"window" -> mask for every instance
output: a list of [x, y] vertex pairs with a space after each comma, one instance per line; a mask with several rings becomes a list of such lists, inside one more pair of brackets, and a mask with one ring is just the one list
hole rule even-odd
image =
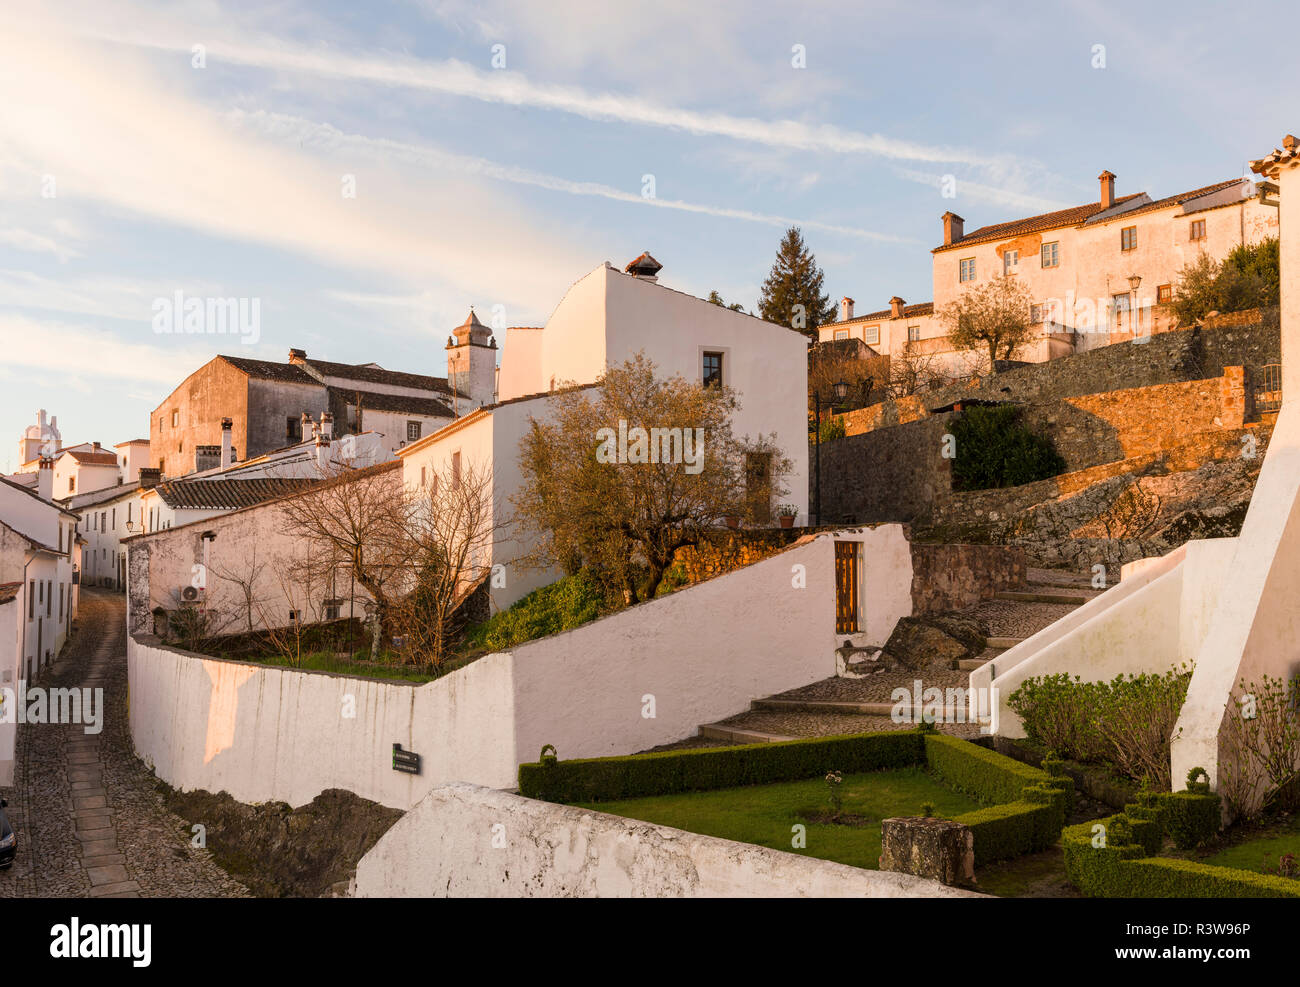
[[53, 615], [53, 580], [46, 580], [46, 587], [45, 597], [46, 609], [46, 616], [49, 617]]
[[1157, 304], [1169, 304], [1172, 300], [1172, 284], [1164, 284], [1157, 287]]
[[300, 441], [302, 437], [301, 430], [301, 419], [291, 416], [286, 418], [286, 429], [285, 436], [287, 441], [292, 442], [296, 442]]
[[165, 459], [160, 458], [158, 466], [160, 476], [165, 476]]
[[427, 468], [423, 466], [420, 469], [420, 487], [425, 488], [427, 484]]
[[967, 258], [959, 261], [959, 281], [963, 282], [974, 281], [976, 274], [976, 263], [975, 258]]
[[99, 529], [101, 532], [107, 530], [105, 525], [107, 514], [107, 512], [101, 512], [100, 514]]
[[1045, 307], [1041, 304], [1031, 304], [1030, 309], [1030, 322], [1033, 324], [1038, 324], [1044, 321], [1043, 315]]
[[335, 620], [339, 619], [340, 603], [337, 599], [323, 601], [323, 620]]
[[751, 517], [756, 523], [765, 524], [770, 522], [772, 493], [771, 474], [771, 453], [746, 453], [745, 469], [746, 497]]
[[850, 337], [847, 329], [839, 329], [834, 331], [834, 339], [837, 341], [842, 340], [846, 340]]
[[452, 454], [451, 465], [451, 474], [452, 490], [459, 489], [461, 477], [461, 453], [457, 451]]
[[111, 514], [111, 527], [114, 531], [116, 528], [116, 508], [114, 507]]
[[171, 423], [173, 428], [178, 427], [179, 423], [179, 410], [172, 410], [172, 419]]
[[1059, 242], [1043, 243], [1040, 248], [1040, 260], [1042, 268], [1053, 268], [1059, 266]]
[[64, 608], [64, 596], [65, 588], [63, 584], [60, 584], [59, 591], [59, 620], [63, 620]]
[[723, 386], [723, 354], [719, 352], [703, 352], [702, 381], [705, 386]]
[[908, 342], [916, 342], [920, 340], [921, 336], [921, 330], [920, 326], [910, 326], [908, 329]]
[[1202, 219], [1192, 221], [1190, 225], [1189, 240], [1201, 240], [1206, 238], [1206, 221]]
[[864, 342], [870, 345], [876, 345], [879, 343], [880, 329], [879, 325], [864, 327]]
[[164, 429], [165, 425], [165, 421], [163, 417], [164, 416], [160, 416], [158, 426], [160, 432]]
[[1136, 226], [1123, 228], [1121, 231], [1121, 249], [1124, 251], [1135, 249], [1137, 245], [1137, 230]]
[[300, 611], [290, 609], [288, 618], [291, 625], [298, 622], [300, 618]]
[[418, 440], [421, 436], [421, 423], [418, 421], [407, 421], [407, 441], [411, 441]]
[[28, 595], [29, 609], [28, 620], [34, 619], [35, 610], [36, 584], [34, 580], [29, 581], [29, 591]]
[[1004, 271], [1004, 275], [1010, 274], [1015, 272], [1018, 266], [1018, 250], [1008, 250], [1003, 253]]
[[69, 477], [69, 487], [68, 485], [69, 494], [75, 492], [75, 477]]
[[1117, 294], [1112, 297], [1112, 307], [1114, 314], [1114, 328], [1119, 329], [1123, 327], [1125, 319], [1130, 307], [1130, 296], [1128, 292]]

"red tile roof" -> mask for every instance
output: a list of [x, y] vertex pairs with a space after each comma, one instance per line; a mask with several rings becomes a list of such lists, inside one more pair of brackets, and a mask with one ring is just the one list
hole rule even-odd
[[[828, 323], [818, 328], [829, 328], [847, 324], [881, 321], [893, 318], [892, 309], [885, 309], [852, 318], [843, 322]], [[932, 301], [903, 306], [903, 319], [920, 317], [932, 314], [934, 309], [934, 305]]]
[[0, 606], [13, 601], [22, 587], [22, 581], [4, 583], [0, 584]]
[[88, 465], [108, 465], [115, 466], [119, 464], [116, 454], [109, 452], [102, 452], [96, 453], [70, 450], [66, 452], [80, 463]]
[[[964, 247], [993, 240], [1009, 239], [1025, 234], [1081, 225], [1104, 210], [1099, 200], [1086, 204], [1030, 217], [982, 227], [962, 237], [951, 245], [941, 245], [933, 249], [933, 253]], [[1227, 188], [1242, 179], [1232, 179], [1146, 203], [1116, 214], [1117, 219], [1183, 203], [1191, 199]], [[1115, 198], [1115, 206], [1129, 202], [1144, 193], [1135, 193]]]
[[308, 478], [256, 477], [242, 478], [183, 479], [161, 483], [154, 489], [166, 505], [175, 509], [214, 510], [230, 510], [257, 505], [263, 502], [300, 491], [321, 481]]

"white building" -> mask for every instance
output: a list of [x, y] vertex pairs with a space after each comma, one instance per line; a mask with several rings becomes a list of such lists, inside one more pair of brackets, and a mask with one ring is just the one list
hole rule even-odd
[[559, 384], [591, 384], [607, 370], [643, 352], [663, 378], [676, 375], [702, 383], [712, 378], [737, 391], [740, 406], [731, 420], [736, 437], [776, 436], [776, 444], [793, 463], [787, 500], [798, 507], [800, 523], [806, 523], [808, 487], [806, 341], [802, 334], [669, 288], [658, 282], [659, 263], [644, 253], [621, 272], [606, 262], [571, 286], [543, 328], [508, 328], [501, 361], [497, 402], [480, 408], [399, 451], [407, 488], [418, 488], [435, 472], [450, 476], [462, 469], [491, 473], [496, 514], [492, 564], [504, 566], [505, 586], [494, 584], [493, 604], [500, 609], [557, 577], [555, 573], [524, 569], [516, 564], [524, 549], [504, 522], [521, 481], [518, 464], [519, 444], [533, 418], [546, 419], [549, 392]]

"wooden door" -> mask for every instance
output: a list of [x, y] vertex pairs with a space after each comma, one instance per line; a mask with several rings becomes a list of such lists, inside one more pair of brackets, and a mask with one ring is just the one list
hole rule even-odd
[[859, 617], [858, 606], [859, 588], [858, 583], [860, 543], [855, 541], [836, 541], [835, 547], [836, 617], [836, 633], [856, 633], [859, 629]]

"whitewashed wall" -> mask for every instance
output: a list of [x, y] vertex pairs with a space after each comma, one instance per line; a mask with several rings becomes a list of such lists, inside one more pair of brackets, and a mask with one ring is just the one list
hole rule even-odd
[[[342, 788], [391, 807], [409, 808], [441, 782], [468, 779], [495, 786], [512, 785], [516, 774], [513, 739], [511, 663], [508, 655], [490, 655], [437, 681], [421, 685], [301, 671], [207, 658], [132, 638], [128, 646], [130, 728], [137, 753], [161, 779], [182, 790], [225, 791], [241, 802], [281, 800], [297, 807], [328, 788]], [[424, 757], [420, 776], [398, 773], [390, 767], [393, 742]]]
[[358, 863], [354, 897], [916, 897], [973, 898], [982, 896], [909, 875], [864, 869], [528, 798], [461, 783], [436, 789], [394, 825]]

